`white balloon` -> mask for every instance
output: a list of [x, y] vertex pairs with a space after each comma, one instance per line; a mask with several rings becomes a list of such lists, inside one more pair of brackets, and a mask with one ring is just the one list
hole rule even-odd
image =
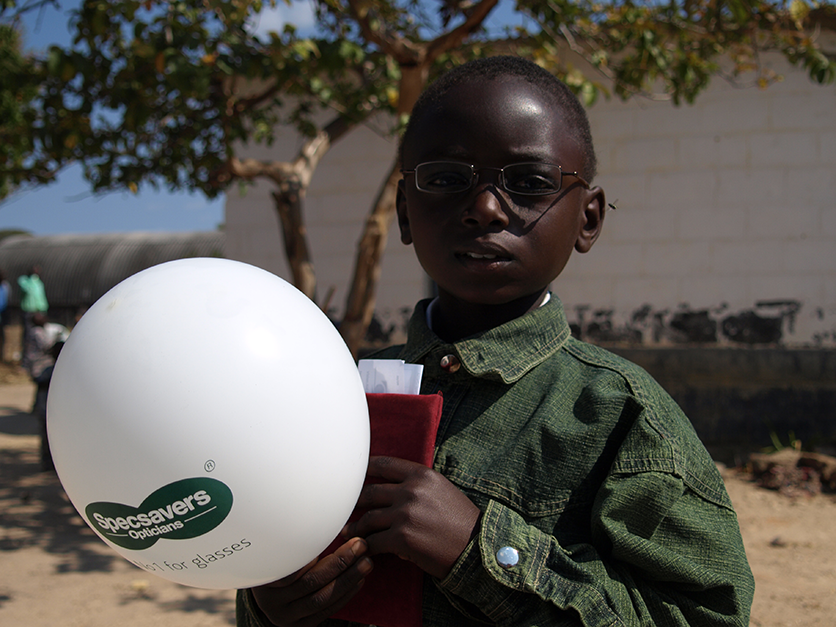
[[70, 500], [89, 525], [113, 549], [140, 568], [184, 585], [215, 589], [243, 588], [263, 584], [295, 572], [324, 550], [338, 534], [353, 509], [363, 483], [369, 452], [368, 410], [360, 378], [350, 352], [329, 319], [297, 289], [271, 273], [240, 262], [201, 258], [167, 262], [133, 275], [109, 291], [88, 310], [68, 338], [55, 367], [48, 398], [48, 436], [57, 472]]

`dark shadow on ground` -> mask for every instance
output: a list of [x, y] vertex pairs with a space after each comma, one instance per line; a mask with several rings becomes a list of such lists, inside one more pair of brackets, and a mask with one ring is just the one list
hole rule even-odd
[[0, 551], [11, 551], [36, 545], [48, 553], [64, 556], [56, 572], [110, 572], [117, 555], [109, 555], [106, 547], [81, 519], [66, 496], [55, 473], [42, 471], [39, 453], [36, 449], [13, 449], [5, 448], [0, 451], [0, 527], [4, 532], [0, 541]]
[[231, 625], [235, 625], [235, 607], [226, 594], [226, 592], [191, 588], [187, 586], [177, 585], [178, 591], [182, 594], [181, 598], [159, 602], [154, 587], [154, 580], [146, 581], [142, 580], [137, 583], [144, 584], [124, 593], [119, 603], [123, 606], [145, 603], [153, 603], [166, 612], [175, 613], [202, 613], [220, 616]]
[[36, 417], [30, 413], [26, 412], [22, 412], [19, 408], [6, 406], [0, 406], [0, 433], [11, 435], [39, 435], [39, 426]]
[[[115, 564], [123, 559], [103, 543], [87, 526], [69, 501], [55, 472], [42, 472], [39, 451], [34, 441], [25, 446], [0, 448], [0, 564], [3, 553], [33, 547], [61, 557], [55, 571], [56, 585], [60, 585], [60, 575], [68, 573], [113, 572]], [[120, 601], [121, 605], [152, 603], [167, 612], [203, 613], [220, 616], [230, 625], [235, 625], [235, 609], [226, 591], [199, 590], [185, 586], [177, 586], [182, 593], [179, 599], [163, 601], [158, 600], [153, 592], [146, 593], [141, 585], [135, 590], [127, 591]], [[156, 578], [137, 568], [138, 584], [147, 579], [152, 592]], [[3, 424], [15, 416], [1, 416], [0, 431]], [[0, 594], [0, 605], [11, 599]], [[22, 415], [32, 423], [36, 425], [35, 419], [27, 414]]]
[[160, 603], [160, 607], [165, 610], [172, 612], [201, 612], [225, 617], [230, 624], [234, 624], [235, 620], [235, 611], [234, 604], [230, 604], [227, 599], [213, 596], [211, 591], [202, 591], [207, 596], [202, 596], [189, 589], [184, 587], [184, 592], [185, 596], [179, 600]]

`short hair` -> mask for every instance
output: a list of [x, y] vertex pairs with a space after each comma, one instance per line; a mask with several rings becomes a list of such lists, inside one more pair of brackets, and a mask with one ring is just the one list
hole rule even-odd
[[409, 120], [400, 143], [400, 157], [403, 162], [404, 145], [410, 141], [419, 123], [435, 109], [450, 90], [463, 83], [482, 80], [487, 81], [508, 77], [520, 78], [539, 88], [546, 95], [553, 99], [553, 104], [563, 112], [567, 124], [583, 152], [584, 158], [583, 176], [590, 182], [597, 174], [597, 162], [588, 118], [584, 107], [567, 85], [546, 70], [530, 60], [513, 56], [492, 56], [471, 61], [450, 70], [428, 86], [415, 103]]

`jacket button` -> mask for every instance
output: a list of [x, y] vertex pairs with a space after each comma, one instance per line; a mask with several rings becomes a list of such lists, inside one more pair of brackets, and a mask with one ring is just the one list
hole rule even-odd
[[461, 368], [461, 364], [458, 358], [454, 355], [450, 354], [445, 356], [441, 358], [440, 363], [440, 367], [444, 370], [450, 373], [455, 373]]
[[517, 549], [509, 546], [506, 546], [499, 549], [496, 554], [497, 563], [504, 569], [510, 569], [517, 565], [519, 561], [519, 553]]

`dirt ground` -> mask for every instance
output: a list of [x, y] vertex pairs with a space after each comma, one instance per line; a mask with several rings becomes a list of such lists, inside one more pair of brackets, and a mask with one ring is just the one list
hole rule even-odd
[[[38, 427], [29, 412], [34, 391], [23, 374], [13, 368], [0, 366], [0, 625], [7, 627], [113, 627], [154, 626], [211, 627], [234, 624], [234, 593], [230, 591], [208, 591], [181, 586], [139, 570], [110, 550], [90, 531], [70, 505], [54, 473], [40, 471]], [[724, 476], [738, 515], [756, 585], [751, 627], [832, 627], [836, 620], [836, 496], [826, 494], [794, 500], [754, 485], [742, 471], [726, 470]]]
[[31, 405], [33, 391], [29, 384], [0, 384], [0, 625], [7, 627], [116, 627], [150, 626], [211, 627], [234, 625], [234, 592], [195, 589], [172, 583], [137, 568], [112, 551], [92, 533], [68, 501], [54, 472], [41, 472], [37, 424], [27, 412]]

